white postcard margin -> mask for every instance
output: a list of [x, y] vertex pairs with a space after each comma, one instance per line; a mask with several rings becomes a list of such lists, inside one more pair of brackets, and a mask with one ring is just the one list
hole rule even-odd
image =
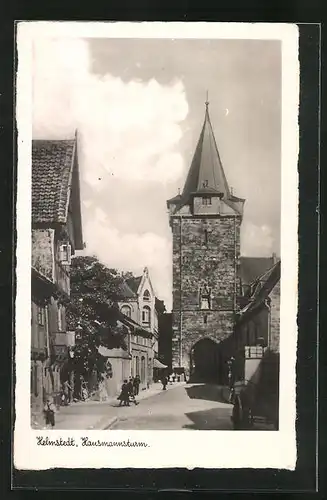
[[[286, 24], [246, 23], [151, 23], [41, 22], [21, 21], [17, 27], [18, 67], [17, 84], [18, 170], [17, 207], [17, 288], [15, 322], [16, 338], [15, 368], [16, 372], [14, 445], [14, 466], [21, 470], [42, 470], [59, 467], [70, 468], [123, 468], [127, 467], [148, 468], [272, 468], [294, 470], [296, 463], [296, 436], [295, 429], [296, 407], [296, 378], [295, 374], [297, 338], [298, 236], [298, 177], [297, 166], [299, 143], [298, 118], [299, 90], [298, 31], [297, 25]], [[30, 334], [31, 271], [30, 267], [31, 245], [31, 155], [32, 125], [32, 42], [35, 37], [120, 38], [190, 38], [259, 39], [282, 40], [282, 191], [281, 214], [281, 305], [280, 366], [280, 431], [270, 431], [126, 431], [57, 431], [31, 430], [30, 423]], [[77, 446], [41, 446], [37, 444], [37, 436], [53, 438], [73, 439]], [[82, 446], [82, 439], [86, 435], [90, 440], [111, 441], [112, 447]], [[135, 441], [147, 443], [147, 447], [132, 447]], [[118, 441], [130, 442], [124, 446], [114, 446]]]

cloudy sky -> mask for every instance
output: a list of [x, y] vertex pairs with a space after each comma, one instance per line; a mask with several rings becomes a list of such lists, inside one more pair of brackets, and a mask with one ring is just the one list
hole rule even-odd
[[281, 47], [279, 41], [232, 40], [65, 39], [43, 39], [33, 45], [33, 135], [35, 139], [70, 139], [78, 128], [83, 223], [86, 254], [93, 254], [109, 266], [140, 273], [146, 264], [149, 268], [157, 295], [165, 300], [168, 310], [171, 306], [171, 237], [165, 201], [176, 193], [183, 185], [203, 122], [207, 89], [209, 94], [211, 120], [228, 182], [236, 195], [246, 199], [241, 245], [241, 254], [249, 256], [267, 256], [276, 251], [279, 255], [280, 235], [281, 75]]

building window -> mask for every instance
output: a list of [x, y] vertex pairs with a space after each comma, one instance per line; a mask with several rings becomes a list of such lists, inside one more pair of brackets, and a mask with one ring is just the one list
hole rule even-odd
[[59, 259], [62, 264], [66, 265], [70, 265], [71, 263], [71, 245], [69, 244], [61, 244], [59, 250]]
[[204, 324], [207, 324], [207, 314], [205, 314], [203, 318], [204, 320]]
[[149, 325], [150, 324], [151, 314], [150, 307], [146, 306], [144, 306], [142, 312], [142, 323], [145, 324]]
[[122, 314], [123, 314], [128, 317], [131, 318], [131, 307], [127, 305], [125, 305], [121, 307], [121, 310]]
[[147, 290], [146, 289], [143, 295], [143, 300], [146, 301], [150, 301], [150, 292]]
[[42, 326], [45, 326], [45, 307], [43, 306], [38, 306], [37, 312], [38, 316], [38, 324]]
[[212, 204], [212, 198], [209, 196], [205, 196], [207, 197], [202, 197], [202, 205], [204, 206], [208, 206]]
[[62, 331], [63, 327], [62, 322], [62, 305], [60, 304], [58, 304], [57, 315], [58, 313], [58, 331]]
[[208, 231], [206, 228], [204, 231], [204, 240], [205, 244], [208, 244]]
[[145, 358], [146, 357], [142, 356], [141, 361], [141, 373], [140, 377], [142, 382], [144, 383], [145, 381]]
[[38, 395], [38, 368], [36, 364], [32, 364], [31, 369], [31, 391], [33, 395], [37, 397]]
[[206, 284], [204, 287], [200, 289], [200, 308], [203, 309], [211, 309], [211, 290]]

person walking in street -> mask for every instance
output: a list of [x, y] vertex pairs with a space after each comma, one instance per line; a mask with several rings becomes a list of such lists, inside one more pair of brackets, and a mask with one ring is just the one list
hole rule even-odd
[[228, 376], [229, 396], [229, 400], [230, 404], [233, 400], [234, 398], [234, 391], [235, 393], [234, 386], [234, 381], [235, 383], [234, 376], [234, 363], [235, 359], [236, 358], [232, 357], [227, 361], [228, 371]]
[[52, 428], [52, 430], [55, 426], [55, 419], [56, 407], [54, 403], [53, 399], [50, 395], [46, 400], [46, 402], [44, 408], [45, 423], [47, 428]]
[[63, 395], [62, 400], [65, 406], [68, 406], [71, 402], [71, 397], [72, 389], [68, 382], [68, 380], [66, 380], [63, 384]]
[[134, 386], [134, 381], [133, 377], [131, 377], [129, 378], [128, 387], [128, 392], [131, 403], [132, 402], [136, 405], [138, 404], [135, 397]]
[[124, 382], [121, 388], [121, 392], [117, 399], [120, 400], [119, 406], [122, 406], [122, 404], [125, 406], [129, 406], [129, 391], [128, 384], [127, 380], [124, 380]]
[[139, 393], [140, 379], [139, 375], [136, 375], [133, 381], [134, 391], [135, 396], [137, 396]]
[[166, 390], [167, 383], [168, 381], [166, 375], [164, 375], [162, 379], [162, 385], [163, 385], [162, 389], [165, 390]]

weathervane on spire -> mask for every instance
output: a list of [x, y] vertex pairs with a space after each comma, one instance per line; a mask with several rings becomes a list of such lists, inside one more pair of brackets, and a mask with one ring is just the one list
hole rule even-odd
[[205, 100], [206, 109], [208, 109], [209, 102], [208, 99], [208, 89], [206, 92], [206, 102]]

